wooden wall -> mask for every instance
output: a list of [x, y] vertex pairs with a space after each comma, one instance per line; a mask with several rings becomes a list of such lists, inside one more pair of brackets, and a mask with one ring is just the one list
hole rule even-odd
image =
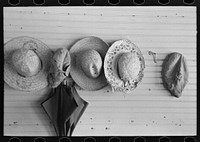
[[[30, 36], [38, 39], [44, 42], [53, 50], [62, 47], [70, 48], [77, 40], [91, 35], [100, 37], [110, 44], [119, 39], [127, 38], [133, 41], [141, 50], [145, 59], [146, 65], [144, 77], [141, 84], [133, 91], [129, 94], [116, 93], [112, 93], [109, 86], [101, 90], [93, 92], [78, 90], [81, 97], [86, 100], [89, 104], [73, 133], [74, 136], [81, 135], [127, 135], [131, 136], [136, 135], [196, 135], [196, 105], [197, 100], [196, 83], [196, 61], [196, 33], [196, 7], [58, 7], [8, 7], [4, 9], [4, 43], [13, 38], [19, 36]], [[40, 104], [48, 95], [49, 89], [46, 88], [38, 92], [28, 93], [12, 89], [4, 82], [4, 135], [9, 136], [54, 136], [55, 132], [49, 119]], [[187, 60], [189, 71], [189, 81], [183, 93], [182, 97], [178, 98], [170, 96], [169, 92], [165, 90], [162, 83], [160, 71], [163, 60], [167, 54], [177, 51], [183, 54]], [[157, 53], [157, 63], [154, 63], [152, 56], [148, 55], [149, 50]]]

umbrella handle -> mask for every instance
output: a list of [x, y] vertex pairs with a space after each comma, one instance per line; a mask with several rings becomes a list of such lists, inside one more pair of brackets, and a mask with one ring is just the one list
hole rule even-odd
[[68, 87], [70, 87], [74, 86], [74, 82], [75, 83], [73, 79], [70, 77], [66, 77], [63, 81], [62, 83]]

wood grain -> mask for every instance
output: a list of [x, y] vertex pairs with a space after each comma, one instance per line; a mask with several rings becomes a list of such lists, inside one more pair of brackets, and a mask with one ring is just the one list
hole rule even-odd
[[[146, 67], [144, 73], [144, 77], [142, 81], [135, 90], [127, 94], [117, 92], [113, 93], [109, 85], [101, 90], [92, 92], [81, 89], [77, 87], [78, 92], [82, 98], [86, 100], [89, 104], [85, 112], [82, 116], [75, 129], [73, 135], [78, 136], [90, 135], [101, 136], [105, 135], [109, 136], [114, 135], [124, 136], [143, 135], [149, 135], [147, 136], [157, 135], [161, 136], [166, 135], [196, 135], [196, 114], [197, 98], [196, 85], [197, 81], [196, 56], [196, 37], [197, 33], [196, 20], [196, 7], [185, 7], [58, 7], [4, 7], [4, 43], [17, 36], [30, 36], [39, 39], [49, 46], [54, 51], [58, 48], [65, 47], [69, 49], [75, 42], [84, 37], [91, 36], [98, 36], [111, 45], [114, 41], [125, 38], [129, 39], [135, 43], [141, 50], [144, 56]], [[52, 123], [40, 105], [47, 97], [49, 92], [49, 87], [37, 92], [33, 92], [29, 93], [16, 90], [4, 83], [4, 135], [9, 136], [56, 136]], [[180, 52], [186, 57], [189, 71], [189, 81], [180, 98], [172, 97], [168, 91], [163, 86], [161, 76], [162, 64], [167, 54], [172, 52]], [[148, 50], [156, 53], [156, 64], [153, 60], [153, 57], [148, 54]]]

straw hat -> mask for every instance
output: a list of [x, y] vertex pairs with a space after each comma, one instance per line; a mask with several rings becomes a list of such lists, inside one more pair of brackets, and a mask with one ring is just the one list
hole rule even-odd
[[29, 37], [16, 37], [18, 38], [14, 38], [7, 42], [4, 46], [4, 81], [13, 88], [25, 91], [36, 91], [45, 88], [48, 84], [47, 77], [49, 68], [49, 64], [48, 63], [53, 54], [49, 47], [40, 41], [36, 39]]
[[130, 91], [136, 88], [139, 82], [142, 80], [143, 76], [143, 71], [145, 67], [145, 64], [143, 56], [141, 52], [138, 47], [129, 40], [125, 39], [123, 40], [119, 40], [113, 43], [111, 47], [109, 48], [105, 57], [104, 64], [104, 69], [105, 75], [109, 83], [114, 91], [118, 91], [125, 92]]
[[70, 73], [73, 79], [76, 83], [78, 85], [82, 88], [86, 90], [98, 90], [102, 88], [108, 84], [104, 75], [103, 67], [103, 63], [104, 57], [108, 49], [108, 45], [101, 39], [97, 37], [92, 36], [80, 40], [74, 44], [70, 50], [71, 58], [71, 68]]

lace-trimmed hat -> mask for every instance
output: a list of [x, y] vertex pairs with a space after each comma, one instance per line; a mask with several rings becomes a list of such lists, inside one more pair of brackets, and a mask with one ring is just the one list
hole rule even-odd
[[145, 63], [144, 58], [139, 48], [129, 40], [125, 39], [121, 40], [119, 40], [113, 43], [111, 47], [109, 48], [105, 57], [104, 64], [104, 69], [107, 80], [111, 86], [114, 92], [115, 91], [127, 92], [136, 88], [139, 82], [142, 80], [143, 76], [143, 71], [145, 67]]
[[13, 88], [25, 91], [36, 91], [45, 88], [48, 84], [47, 76], [48, 74], [49, 67], [49, 63], [48, 63], [51, 58], [53, 54], [49, 47], [42, 42], [37, 39], [29, 37], [16, 37], [18, 38], [14, 38], [7, 42], [4, 46], [4, 81]]

